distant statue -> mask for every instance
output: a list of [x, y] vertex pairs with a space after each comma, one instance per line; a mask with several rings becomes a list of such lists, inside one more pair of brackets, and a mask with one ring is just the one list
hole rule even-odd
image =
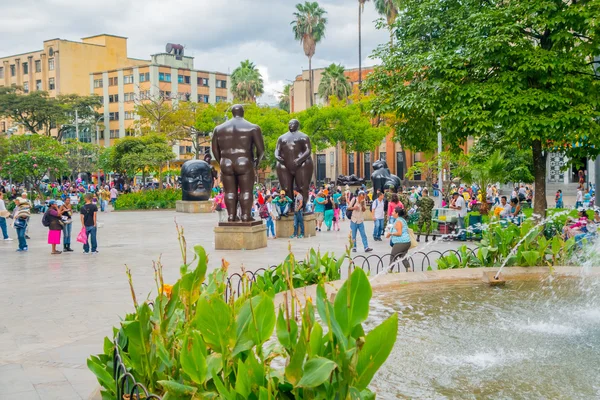
[[182, 165], [181, 172], [182, 200], [185, 201], [206, 201], [210, 199], [212, 184], [211, 166], [207, 162], [200, 160], [189, 160]]
[[289, 120], [289, 132], [279, 136], [274, 154], [277, 161], [276, 168], [277, 174], [281, 187], [286, 193], [287, 197], [293, 198], [293, 190], [297, 189], [303, 197], [304, 204], [307, 204], [309, 188], [314, 167], [311, 155], [311, 145], [310, 138], [305, 134], [299, 130], [299, 121], [295, 119]]
[[260, 127], [245, 120], [243, 106], [238, 104], [233, 106], [231, 110], [233, 118], [215, 128], [212, 138], [212, 151], [221, 168], [221, 176], [225, 194], [225, 202], [228, 213], [228, 222], [238, 221], [237, 210], [239, 203], [241, 210], [241, 222], [253, 222], [251, 211], [253, 204], [253, 185], [255, 181], [255, 171], [264, 155], [264, 143]]
[[373, 172], [371, 175], [371, 179], [373, 186], [374, 191], [380, 190], [382, 193], [388, 187], [393, 186], [397, 190], [401, 185], [401, 181], [399, 177], [395, 175], [391, 174], [389, 169], [385, 160], [378, 160], [373, 163]]
[[350, 185], [354, 186], [361, 185], [365, 183], [365, 180], [360, 178], [353, 174], [349, 175], [340, 175], [338, 176], [336, 181], [336, 185], [341, 186]]

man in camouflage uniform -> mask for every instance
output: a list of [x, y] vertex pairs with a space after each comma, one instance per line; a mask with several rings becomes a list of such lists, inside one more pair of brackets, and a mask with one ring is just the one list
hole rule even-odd
[[409, 196], [406, 194], [408, 193], [400, 192], [399, 191], [398, 196], [399, 200], [403, 205], [406, 212], [408, 212], [412, 206], [409, 200]]
[[384, 222], [384, 227], [386, 227], [388, 223], [388, 206], [392, 196], [396, 191], [395, 187], [392, 185], [390, 185], [385, 188], [384, 197], [384, 205], [385, 209]]
[[432, 227], [432, 211], [435, 206], [434, 200], [428, 196], [428, 190], [423, 188], [421, 199], [417, 202], [419, 213], [419, 217], [417, 225], [419, 229], [419, 233], [417, 237], [417, 241], [420, 242], [420, 236], [423, 232], [423, 228], [425, 224], [427, 228], [425, 242], [428, 242], [428, 237], [431, 233]]

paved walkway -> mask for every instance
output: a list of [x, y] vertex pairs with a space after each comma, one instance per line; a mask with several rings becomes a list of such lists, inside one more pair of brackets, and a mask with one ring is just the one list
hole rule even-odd
[[[16, 253], [17, 242], [0, 242], [0, 284], [4, 291], [0, 299], [0, 399], [57, 399], [64, 400], [88, 398], [98, 385], [96, 379], [86, 368], [86, 357], [102, 350], [103, 337], [111, 334], [111, 327], [119, 323], [119, 317], [132, 310], [132, 303], [124, 267], [126, 263], [132, 270], [137, 299], [145, 299], [154, 287], [152, 261], [161, 256], [166, 282], [173, 282], [178, 278], [181, 261], [174, 220], [185, 228], [185, 236], [190, 247], [199, 243], [207, 249], [211, 268], [219, 267], [221, 257], [230, 262], [230, 272], [239, 271], [242, 265], [251, 270], [281, 262], [288, 253], [289, 239], [268, 240], [268, 248], [251, 251], [214, 251], [213, 228], [217, 221], [214, 214], [178, 214], [173, 211], [148, 211], [144, 212], [114, 212], [100, 215], [98, 219], [102, 225], [98, 231], [99, 255], [84, 255], [81, 244], [74, 242], [80, 223], [74, 222], [73, 238], [75, 253], [52, 255], [46, 242], [47, 230], [41, 224], [39, 215], [33, 216], [30, 225], [29, 253]], [[340, 232], [321, 232], [317, 237], [291, 241], [294, 253], [301, 258], [312, 247], [341, 254], [348, 242], [349, 224], [345, 221]], [[377, 254], [389, 253], [387, 242], [369, 242]], [[437, 250], [457, 247], [453, 244], [436, 241], [428, 246]], [[372, 222], [367, 222], [367, 232], [372, 232]], [[10, 228], [10, 236], [16, 239], [15, 231]]]

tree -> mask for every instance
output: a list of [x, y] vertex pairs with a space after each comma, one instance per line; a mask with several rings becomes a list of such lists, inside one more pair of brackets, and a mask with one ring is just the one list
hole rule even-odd
[[446, 177], [440, 188], [445, 195], [449, 194], [453, 178], [457, 171], [461, 171], [468, 165], [468, 158], [463, 154], [459, 152], [451, 152], [447, 151], [439, 154], [433, 155], [433, 153], [427, 154], [425, 158], [428, 161], [417, 162], [412, 165], [407, 171], [405, 175], [407, 179], [414, 179], [414, 174], [420, 174], [425, 177], [428, 187], [432, 187], [433, 181], [439, 173], [440, 164], [443, 173]]
[[[64, 112], [56, 122], [60, 127], [58, 130], [56, 140], [61, 141], [67, 132], [73, 130], [77, 122], [79, 129], [87, 129], [92, 133], [95, 129], [95, 123], [99, 116], [97, 111], [102, 105], [102, 97], [97, 95], [83, 96], [75, 94], [68, 94], [64, 95], [59, 95], [56, 100]], [[80, 140], [77, 136], [75, 139]]]
[[175, 102], [175, 104], [169, 99], [167, 99], [162, 96], [156, 96], [135, 102], [135, 112], [139, 117], [135, 124], [135, 129], [143, 135], [163, 135], [172, 144], [179, 140], [185, 139], [189, 134], [186, 124], [193, 125], [193, 118], [190, 118], [188, 111], [191, 111], [189, 102]]
[[245, 107], [245, 118], [249, 121], [260, 126], [262, 131], [265, 148], [265, 155], [260, 165], [262, 169], [269, 167], [274, 169], [276, 162], [274, 158], [274, 152], [278, 138], [289, 129], [288, 124], [291, 116], [286, 112], [276, 107], [262, 106], [252, 104]]
[[153, 172], [157, 172], [159, 176], [159, 183], [161, 183], [161, 172], [166, 163], [174, 159], [175, 155], [172, 149], [164, 135], [150, 134], [145, 136], [135, 137], [126, 137], [117, 140], [110, 153], [110, 159], [106, 166], [110, 169], [132, 178], [140, 172], [142, 175], [142, 181], [145, 181], [146, 174]]
[[0, 116], [8, 118], [21, 125], [28, 131], [35, 134], [41, 133], [50, 136], [51, 128], [56, 121], [61, 120], [64, 115], [64, 110], [55, 98], [49, 97], [48, 93], [43, 91], [36, 91], [26, 94], [18, 87], [0, 87]]
[[290, 94], [290, 90], [292, 86], [291, 84], [286, 84], [283, 89], [282, 93], [279, 97], [279, 108], [289, 113], [291, 109]]
[[225, 122], [226, 112], [230, 104], [220, 102], [222, 103], [210, 104], [198, 104], [197, 112], [192, 134], [192, 142], [197, 160], [199, 157], [201, 147], [210, 147], [211, 137], [210, 137], [216, 126], [220, 125], [221, 123]]
[[396, 0], [374, 0], [374, 4], [377, 12], [386, 19], [387, 25], [390, 35], [390, 46], [393, 45], [393, 27], [395, 22], [398, 15], [398, 8], [396, 4]]
[[368, 88], [377, 95], [374, 108], [380, 112], [394, 112], [403, 122], [399, 132], [404, 144], [417, 149], [424, 144], [434, 143], [438, 130], [442, 131], [444, 142], [456, 145], [465, 141], [468, 136], [484, 137], [500, 129], [507, 139], [526, 148], [531, 148], [535, 182], [534, 213], [544, 215], [546, 207], [546, 156], [553, 148], [561, 147], [570, 159], [596, 155], [600, 151], [599, 98], [600, 81], [594, 73], [594, 58], [600, 45], [600, 28], [595, 18], [600, 12], [600, 0], [523, 2], [494, 0], [483, 2], [476, 0], [427, 0], [418, 2], [404, 2], [401, 9], [402, 26], [397, 19], [395, 23], [397, 42], [392, 46], [380, 46], [375, 55], [384, 61], [369, 78]]
[[259, 71], [253, 62], [246, 60], [241, 62], [240, 66], [234, 69], [231, 76], [232, 90], [235, 98], [243, 102], [256, 102], [256, 98], [264, 93], [264, 85], [261, 73]]
[[97, 169], [100, 152], [99, 146], [89, 143], [78, 142], [77, 140], [69, 139], [62, 145], [64, 153], [64, 159], [67, 163], [72, 181], [74, 181], [80, 172], [90, 173]]
[[325, 16], [326, 12], [317, 2], [311, 2], [307, 1], [303, 4], [300, 3], [296, 5], [297, 12], [294, 13], [295, 20], [291, 23], [295, 39], [302, 43], [305, 54], [308, 58], [309, 64], [310, 107], [314, 105], [314, 92], [312, 66], [312, 58], [315, 54], [316, 46], [324, 37], [327, 20]]
[[340, 100], [346, 100], [352, 93], [352, 86], [345, 74], [345, 68], [341, 65], [332, 64], [324, 69], [318, 89], [319, 96], [329, 102], [329, 98], [333, 96], [337, 97]]

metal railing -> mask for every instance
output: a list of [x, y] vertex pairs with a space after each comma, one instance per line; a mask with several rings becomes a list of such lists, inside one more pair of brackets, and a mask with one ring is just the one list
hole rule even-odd
[[118, 335], [114, 342], [115, 348], [113, 352], [113, 375], [116, 385], [116, 397], [118, 400], [125, 399], [133, 400], [134, 399], [163, 400], [160, 396], [150, 393], [146, 387], [141, 383], [137, 382], [134, 376], [129, 372], [127, 370], [120, 353]]

